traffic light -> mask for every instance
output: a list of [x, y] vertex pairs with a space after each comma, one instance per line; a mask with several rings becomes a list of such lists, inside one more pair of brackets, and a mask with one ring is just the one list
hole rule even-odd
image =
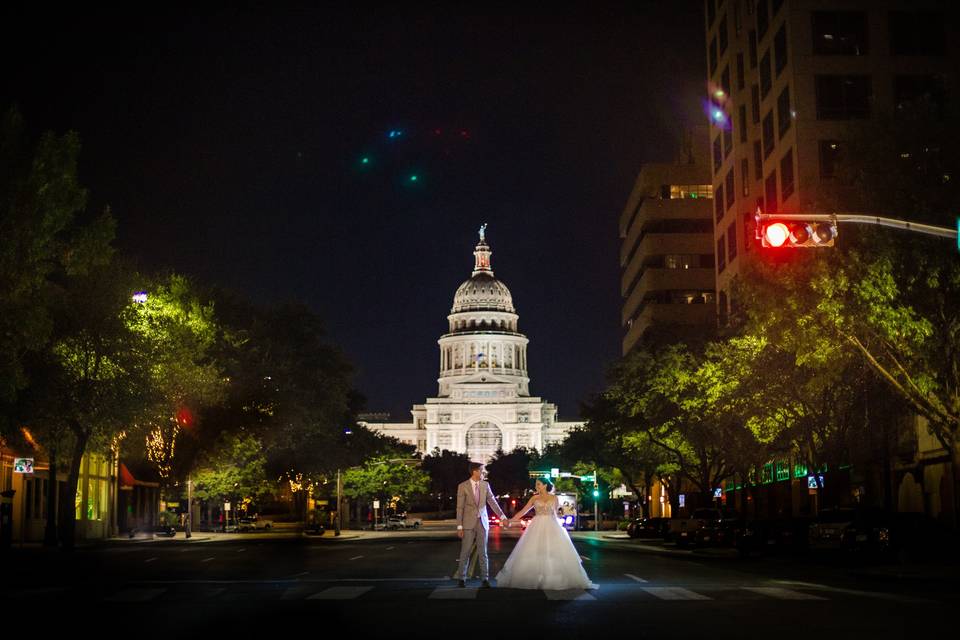
[[599, 496], [599, 491], [598, 489], [594, 489], [593, 492], [593, 496], [594, 498], [598, 498]]
[[761, 241], [761, 246], [774, 248], [791, 247], [826, 247], [833, 246], [838, 233], [836, 222], [830, 221], [793, 219], [800, 216], [790, 216], [791, 219], [779, 219], [772, 216], [768, 218], [758, 213], [756, 217], [756, 238]]

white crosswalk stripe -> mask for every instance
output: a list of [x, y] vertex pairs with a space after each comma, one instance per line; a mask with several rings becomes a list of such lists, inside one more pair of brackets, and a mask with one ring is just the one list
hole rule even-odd
[[129, 588], [120, 591], [104, 599], [109, 602], [146, 602], [156, 598], [168, 590], [165, 588]]
[[711, 600], [709, 597], [681, 587], [644, 587], [643, 590], [656, 597], [663, 600]]
[[430, 599], [469, 600], [476, 599], [478, 588], [442, 587], [438, 587], [427, 597]]
[[778, 587], [743, 587], [744, 590], [753, 592], [777, 599], [788, 600], [803, 600], [822, 601], [827, 599], [822, 597], [807, 593]]
[[597, 599], [592, 594], [580, 589], [571, 589], [569, 590], [544, 590], [544, 594], [548, 600], [577, 601], [594, 601]]
[[648, 582], [648, 581], [633, 574], [626, 573], [628, 574], [623, 574], [627, 577], [638, 583], [644, 583]]
[[329, 588], [309, 596], [307, 599], [314, 600], [348, 600], [357, 598], [372, 590], [374, 587], [349, 587], [345, 586], [341, 587], [338, 586]]

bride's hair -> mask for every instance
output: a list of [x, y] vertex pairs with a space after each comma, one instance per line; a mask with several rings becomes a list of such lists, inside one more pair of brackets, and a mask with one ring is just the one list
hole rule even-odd
[[543, 478], [538, 479], [538, 481], [545, 486], [547, 492], [552, 494], [554, 489], [554, 485], [548, 480]]

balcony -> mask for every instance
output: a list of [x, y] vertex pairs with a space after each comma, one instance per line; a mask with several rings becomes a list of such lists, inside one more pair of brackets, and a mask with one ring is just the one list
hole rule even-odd
[[676, 269], [654, 268], [648, 268], [643, 273], [639, 281], [624, 304], [622, 312], [622, 324], [626, 322], [634, 313], [648, 293], [658, 291], [711, 291], [715, 289], [715, 276], [713, 268]]
[[621, 265], [623, 264], [638, 239], [645, 224], [658, 220], [681, 219], [705, 219], [712, 220], [713, 210], [713, 199], [666, 199], [648, 198], [643, 201], [637, 214], [630, 223], [621, 246]]
[[709, 328], [714, 326], [716, 322], [716, 304], [685, 304], [647, 303], [643, 310], [634, 320], [622, 343], [623, 353], [627, 353], [644, 335], [652, 326], [671, 326], [693, 330], [699, 327]]

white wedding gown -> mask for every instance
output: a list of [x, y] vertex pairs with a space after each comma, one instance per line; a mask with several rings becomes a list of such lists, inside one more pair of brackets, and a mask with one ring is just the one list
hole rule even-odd
[[583, 568], [581, 559], [569, 535], [557, 518], [556, 501], [544, 505], [538, 500], [535, 504], [536, 514], [521, 537], [496, 578], [497, 586], [503, 588], [556, 590], [579, 589], [596, 589], [597, 585], [591, 581]]

